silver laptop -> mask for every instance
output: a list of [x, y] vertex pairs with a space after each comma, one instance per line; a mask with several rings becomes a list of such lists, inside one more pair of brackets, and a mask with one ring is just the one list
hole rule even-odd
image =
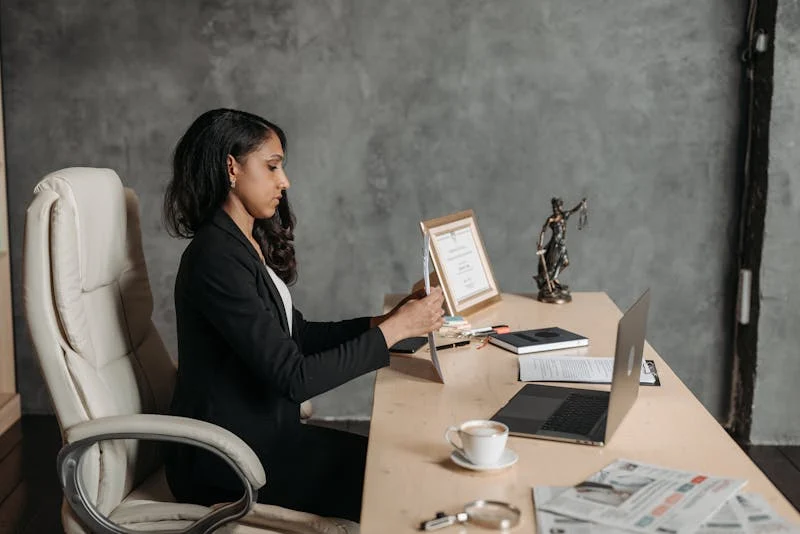
[[530, 384], [525, 385], [510, 401], [491, 418], [507, 425], [512, 435], [602, 446], [609, 441], [638, 396], [639, 383], [650, 297], [648, 289], [628, 310], [620, 320], [618, 325], [611, 392]]

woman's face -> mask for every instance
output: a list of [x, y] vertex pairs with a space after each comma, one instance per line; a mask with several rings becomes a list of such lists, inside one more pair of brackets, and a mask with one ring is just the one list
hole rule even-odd
[[284, 153], [279, 138], [273, 134], [256, 149], [247, 155], [241, 162], [228, 155], [228, 171], [232, 186], [230, 194], [236, 196], [250, 215], [257, 219], [264, 219], [271, 218], [275, 213], [284, 190], [291, 186], [283, 168]]

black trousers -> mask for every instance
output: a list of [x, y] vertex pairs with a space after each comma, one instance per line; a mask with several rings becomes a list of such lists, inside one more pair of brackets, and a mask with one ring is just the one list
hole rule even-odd
[[266, 485], [259, 491], [258, 502], [280, 506], [324, 516], [340, 517], [358, 522], [360, 518], [367, 448], [367, 438], [351, 433], [309, 425], [301, 425], [290, 446], [264, 462], [267, 476]]
[[[367, 448], [367, 438], [355, 434], [311, 425], [296, 424], [275, 447], [259, 456], [266, 473], [266, 485], [259, 490], [258, 502], [326, 516], [343, 518], [358, 522], [360, 517]], [[181, 502], [189, 502], [209, 506], [216, 503], [235, 501], [241, 496], [241, 483], [228, 466], [212, 454], [192, 447], [182, 446], [186, 459], [195, 458], [195, 467], [181, 468], [180, 447], [166, 447], [167, 478], [174, 496]]]

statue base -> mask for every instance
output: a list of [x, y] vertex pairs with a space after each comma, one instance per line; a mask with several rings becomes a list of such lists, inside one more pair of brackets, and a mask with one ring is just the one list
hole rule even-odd
[[540, 302], [556, 304], [564, 304], [572, 301], [571, 292], [564, 290], [557, 290], [552, 292], [545, 288], [539, 291], [537, 298]]

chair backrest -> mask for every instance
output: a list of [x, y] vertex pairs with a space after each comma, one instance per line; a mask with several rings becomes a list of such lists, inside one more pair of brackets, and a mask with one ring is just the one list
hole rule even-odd
[[[151, 320], [153, 303], [141, 243], [138, 201], [132, 190], [123, 188], [119, 176], [111, 169], [67, 168], [47, 175], [37, 185], [26, 215], [24, 251], [24, 296], [26, 317], [34, 347], [62, 430], [87, 420], [114, 415], [166, 412], [174, 384], [176, 368]], [[127, 441], [107, 441], [91, 449], [83, 465], [82, 479], [100, 512], [108, 514], [136, 485], [159, 465], [156, 444]]]

